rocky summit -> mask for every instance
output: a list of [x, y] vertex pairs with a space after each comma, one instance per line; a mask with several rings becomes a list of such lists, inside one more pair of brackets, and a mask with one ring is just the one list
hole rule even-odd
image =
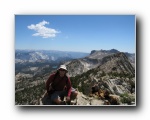
[[[129, 57], [129, 53], [127, 57], [127, 53], [123, 53], [118, 51], [114, 49], [111, 50], [107, 51], [103, 50], [97, 51], [92, 51], [90, 55], [86, 57], [80, 59], [76, 59], [72, 61], [66, 63], [68, 71], [69, 76], [75, 76], [79, 74], [81, 74], [88, 71], [89, 70], [97, 67], [103, 65], [103, 66], [107, 66], [107, 69], [108, 71], [108, 68], [111, 72], [111, 68], [110, 70], [109, 68], [109, 66], [111, 67], [114, 65], [112, 64], [113, 60], [115, 63], [115, 59], [122, 59], [122, 63], [125, 65], [126, 64], [130, 63], [128, 67], [125, 68], [129, 69], [127, 68], [132, 69], [134, 66], [134, 62], [133, 62], [134, 60], [132, 59], [136, 58], [131, 53]], [[121, 62], [118, 61], [118, 64], [121, 65]], [[112, 69], [115, 70], [115, 67]], [[107, 61], [108, 61], [112, 61], [110, 62], [108, 62]], [[108, 65], [105, 64], [106, 62], [108, 63], [106, 64]], [[130, 71], [134, 72], [133, 70]], [[116, 64], [115, 64], [116, 66], [118, 65]], [[106, 70], [106, 67], [105, 68]], [[120, 69], [121, 71], [121, 68]]]
[[[115, 103], [118, 104], [123, 104], [127, 102], [129, 104], [131, 104], [131, 102], [135, 102], [135, 70], [134, 68], [129, 61], [128, 57], [123, 53], [120, 52], [118, 53], [106, 56], [101, 59], [101, 63], [96, 67], [87, 71], [88, 72], [83, 72], [79, 74], [74, 77], [71, 77], [72, 81], [72, 82], [76, 88], [77, 87], [80, 91], [82, 91], [84, 95], [90, 96], [92, 92], [91, 93], [93, 85], [98, 87], [96, 92], [98, 92], [97, 95], [98, 96], [105, 93], [106, 91], [109, 93], [109, 97], [115, 96], [118, 100], [119, 102]], [[108, 94], [106, 98], [105, 99], [104, 94], [102, 98], [105, 100], [107, 100]], [[82, 68], [79, 65], [80, 69]]]

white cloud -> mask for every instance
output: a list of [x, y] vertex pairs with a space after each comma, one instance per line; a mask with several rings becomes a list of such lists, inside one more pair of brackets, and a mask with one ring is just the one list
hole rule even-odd
[[41, 36], [43, 38], [52, 38], [56, 37], [56, 34], [61, 32], [54, 30], [56, 29], [45, 27], [46, 24], [49, 24], [49, 22], [43, 20], [43, 21], [39, 23], [34, 25], [34, 24], [29, 25], [31, 26], [27, 26], [29, 30], [30, 29], [36, 31], [36, 33], [32, 35], [35, 36]]

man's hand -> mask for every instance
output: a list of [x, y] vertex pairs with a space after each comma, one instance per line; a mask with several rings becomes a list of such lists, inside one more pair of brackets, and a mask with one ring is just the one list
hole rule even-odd
[[53, 90], [52, 86], [50, 84], [49, 89], [49, 91]]
[[68, 102], [70, 101], [70, 97], [68, 95], [66, 98], [67, 103]]

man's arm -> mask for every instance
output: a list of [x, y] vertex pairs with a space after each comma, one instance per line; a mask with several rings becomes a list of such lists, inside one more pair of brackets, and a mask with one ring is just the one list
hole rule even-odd
[[67, 87], [68, 97], [70, 97], [71, 93], [71, 82], [69, 77], [68, 76]]
[[50, 76], [46, 82], [46, 89], [48, 93], [50, 85], [53, 81], [54, 75], [54, 74], [50, 75]]

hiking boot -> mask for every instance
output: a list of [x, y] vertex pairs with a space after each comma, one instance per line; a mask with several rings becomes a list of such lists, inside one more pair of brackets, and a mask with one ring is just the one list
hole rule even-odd
[[66, 103], [67, 105], [71, 105], [71, 101], [67, 101]]
[[65, 101], [63, 101], [59, 104], [62, 105], [67, 105]]

